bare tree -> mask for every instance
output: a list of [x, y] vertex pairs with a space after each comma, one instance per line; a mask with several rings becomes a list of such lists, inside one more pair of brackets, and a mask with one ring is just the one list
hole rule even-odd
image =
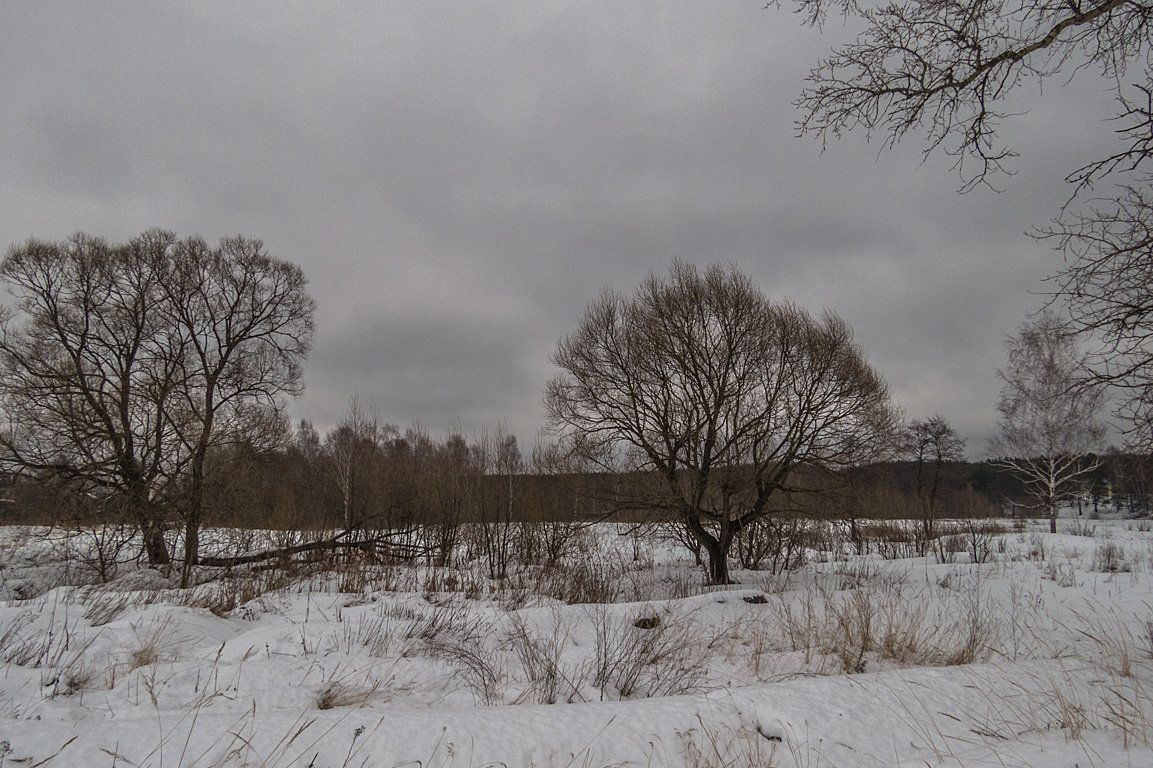
[[1001, 122], [1022, 111], [1021, 86], [1032, 86], [1039, 99], [1054, 92], [1040, 87], [1051, 78], [1087, 77], [1086, 69], [1099, 71], [1103, 88], [1112, 89], [1118, 105], [1111, 150], [1102, 135], [1102, 152], [1068, 174], [1071, 196], [1056, 222], [1036, 234], [1052, 240], [1065, 255], [1065, 266], [1050, 278], [1057, 302], [1068, 301], [1075, 326], [1096, 343], [1088, 371], [1096, 381], [1115, 385], [1120, 391], [1118, 415], [1130, 420], [1131, 444], [1147, 453], [1153, 449], [1153, 260], [1153, 221], [1150, 161], [1153, 157], [1153, 87], [1147, 67], [1153, 40], [1153, 17], [1147, 4], [1126, 0], [983, 2], [976, 0], [907, 0], [875, 5], [853, 0], [798, 0], [799, 9], [810, 24], [821, 24], [831, 9], [860, 21], [864, 27], [854, 42], [839, 48], [814, 68], [799, 101], [799, 131], [825, 140], [848, 131], [881, 134], [889, 147], [910, 133], [924, 133], [927, 153], [939, 151], [955, 157], [964, 191], [1010, 171], [1015, 152], [998, 134]]
[[1004, 384], [998, 405], [1000, 435], [992, 442], [991, 451], [998, 463], [1014, 472], [1050, 520], [1050, 531], [1055, 533], [1058, 508], [1076, 490], [1078, 478], [1096, 469], [1096, 460], [1089, 455], [1101, 448], [1105, 427], [1096, 420], [1105, 399], [1101, 388], [1077, 384], [1082, 361], [1077, 338], [1053, 313], [1043, 312], [1036, 319], [1026, 323], [1009, 343], [1009, 366], [999, 372]]
[[300, 363], [311, 340], [313, 306], [299, 268], [267, 257], [258, 242], [236, 237], [211, 250], [198, 239], [178, 241], [172, 233], [152, 230], [118, 246], [81, 234], [62, 244], [33, 240], [9, 250], [0, 270], [18, 304], [6, 309], [0, 332], [0, 400], [9, 423], [0, 440], [4, 462], [13, 469], [45, 480], [67, 479], [84, 495], [124, 497], [120, 504], [140, 527], [150, 563], [170, 562], [163, 529], [176, 511], [184, 515], [186, 526], [185, 566], [196, 562], [197, 534], [202, 514], [205, 466], [210, 451], [242, 436], [251, 443], [257, 427], [279, 430], [280, 397], [299, 390]]
[[901, 436], [900, 451], [902, 457], [916, 464], [915, 487], [921, 518], [921, 538], [919, 549], [922, 555], [937, 537], [936, 522], [939, 518], [939, 492], [947, 462], [963, 460], [965, 442], [941, 415], [937, 415], [925, 420], [913, 420], [907, 424]]
[[286, 432], [282, 412], [285, 396], [301, 393], [302, 362], [312, 341], [314, 303], [305, 290], [306, 280], [300, 267], [268, 256], [259, 240], [237, 237], [222, 240], [215, 249], [196, 237], [178, 242], [161, 285], [181, 341], [181, 374], [176, 392], [179, 410], [186, 415], [177, 422], [184, 450], [189, 456], [184, 509], [185, 545], [182, 582], [185, 587], [198, 554], [199, 529], [203, 515], [205, 471], [210, 450], [224, 445], [244, 444], [267, 448], [277, 443]]
[[483, 430], [471, 445], [472, 462], [486, 479], [481, 485], [475, 498], [477, 518], [476, 533], [492, 579], [505, 579], [514, 554], [515, 534], [513, 523], [522, 500], [523, 490], [520, 476], [524, 469], [524, 464], [516, 436], [507, 433], [499, 422], [494, 431]]
[[1150, 189], [1128, 185], [1117, 199], [1095, 201], [1088, 213], [1069, 214], [1054, 233], [1067, 257], [1067, 266], [1056, 278], [1059, 296], [1065, 299], [1076, 327], [1096, 342], [1087, 358], [1093, 381], [1111, 386], [1117, 401], [1116, 415], [1121, 417], [1130, 448], [1147, 455], [1153, 455], [1153, 198]]
[[630, 298], [608, 291], [590, 305], [575, 332], [561, 341], [552, 359], [562, 372], [548, 384], [546, 402], [552, 425], [601, 461], [601, 466], [639, 478], [643, 494], [635, 503], [682, 521], [709, 555], [709, 576], [716, 584], [729, 582], [728, 557], [734, 536], [753, 521], [775, 513], [794, 488], [793, 471], [803, 465], [832, 469], [868, 460], [887, 449], [895, 418], [886, 386], [865, 360], [845, 322], [829, 312], [817, 319], [788, 302], [772, 302], [734, 268], [710, 267], [703, 274], [691, 265], [675, 263], [667, 277], [650, 276]]
[[1, 439], [7, 468], [46, 481], [68, 482], [76, 493], [95, 497], [121, 496], [123, 507], [140, 529], [150, 564], [170, 562], [163, 534], [167, 513], [163, 500], [187, 462], [173, 418], [179, 381], [179, 334], [166, 310], [160, 285], [174, 241], [168, 233], [147, 233], [120, 247], [81, 234], [61, 244], [34, 240], [11, 249], [0, 266], [0, 271], [17, 303], [6, 308], [0, 333], [0, 403], [8, 423]]
[[1012, 114], [1006, 100], [1020, 85], [1040, 83], [1062, 72], [1096, 66], [1116, 93], [1124, 115], [1131, 120], [1129, 147], [1080, 169], [1070, 179], [1084, 182], [1142, 163], [1153, 149], [1149, 110], [1131, 100], [1130, 93], [1149, 94], [1144, 88], [1131, 86], [1125, 76], [1128, 63], [1141, 60], [1149, 51], [1150, 20], [1146, 6], [1129, 0], [1095, 0], [1086, 3], [1031, 0], [1010, 4], [957, 0], [912, 0], [876, 5], [850, 0], [797, 0], [808, 24], [821, 25], [831, 7], [865, 24], [855, 41], [838, 49], [814, 68], [798, 104], [802, 110], [801, 131], [824, 139], [851, 130], [882, 133], [890, 146], [910, 132], [925, 131], [929, 151], [940, 150], [956, 157], [966, 188], [1007, 170], [1006, 162], [1016, 155], [996, 134], [1001, 122]]
[[396, 433], [395, 427], [382, 423], [375, 408], [364, 409], [360, 406], [358, 397], [351, 398], [348, 415], [325, 437], [326, 466], [340, 493], [343, 512], [342, 526], [347, 532], [363, 527], [372, 516], [369, 507], [373, 498], [374, 475], [379, 471], [384, 442]]
[[480, 474], [473, 464], [467, 442], [460, 434], [452, 434], [438, 445], [418, 426], [407, 431], [406, 438], [416, 453], [425, 456], [422, 466], [423, 471], [419, 479], [417, 501], [427, 542], [426, 546], [431, 562], [442, 567], [450, 564], [460, 540], [460, 535], [471, 490], [476, 486], [473, 477]]

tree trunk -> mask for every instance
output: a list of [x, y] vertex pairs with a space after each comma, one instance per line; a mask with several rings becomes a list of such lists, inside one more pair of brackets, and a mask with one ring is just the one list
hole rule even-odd
[[185, 527], [184, 557], [181, 574], [180, 588], [186, 588], [190, 586], [192, 569], [198, 562], [198, 537], [199, 521], [193, 517], [191, 512]]
[[702, 543], [709, 557], [708, 565], [709, 583], [715, 585], [726, 585], [731, 583], [729, 575], [727, 553], [721, 543], [715, 539]]
[[713, 536], [703, 527], [698, 516], [690, 515], [686, 521], [689, 531], [693, 537], [704, 549], [708, 555], [708, 565], [709, 583], [716, 585], [726, 585], [731, 583], [728, 566], [728, 556], [732, 541], [731, 531], [727, 531], [719, 538]]
[[128, 498], [129, 508], [138, 521], [143, 543], [143, 548], [150, 566], [168, 566], [171, 560], [164, 536], [164, 524], [162, 516], [158, 515], [144, 483], [131, 483]]
[[164, 535], [164, 525], [163, 516], [157, 512], [155, 503], [150, 496], [148, 484], [142, 477], [135, 461], [125, 460], [120, 468], [126, 481], [126, 509], [129, 520], [135, 519], [138, 523], [143, 543], [143, 548], [150, 566], [168, 566], [171, 562]]
[[[206, 447], [202, 447], [192, 459], [187, 507], [185, 517], [184, 555], [181, 573], [181, 588], [187, 588], [190, 584], [193, 568], [199, 561], [199, 530], [202, 520], [205, 464], [207, 451]], [[211, 421], [206, 429], [211, 430]], [[203, 440], [202, 445], [206, 444], [208, 440]]]
[[144, 550], [148, 558], [149, 565], [169, 565], [171, 561], [164, 537], [163, 525], [159, 520], [153, 517], [146, 517], [141, 524], [141, 530]]

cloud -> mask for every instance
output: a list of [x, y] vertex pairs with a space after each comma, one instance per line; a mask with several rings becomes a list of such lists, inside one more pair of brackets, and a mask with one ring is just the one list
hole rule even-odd
[[682, 2], [615, 3], [221, 4], [58, 3], [10, 6], [0, 36], [0, 167], [0, 228], [11, 242], [84, 230], [118, 240], [155, 225], [214, 239], [239, 233], [262, 238], [273, 254], [303, 265], [319, 304], [319, 333], [306, 373], [309, 389], [294, 411], [325, 426], [338, 419], [355, 392], [398, 423], [419, 419], [432, 429], [499, 420], [527, 442], [539, 421], [549, 352], [606, 284], [626, 291], [673, 260], [736, 262], [769, 293], [841, 312], [912, 414], [944, 413], [971, 437], [990, 432], [1004, 338], [1038, 301], [1028, 293], [1056, 263], [1048, 247], [1021, 234], [1057, 212], [1068, 162], [1097, 148], [1101, 96], [1091, 78], [1046, 93], [1041, 109], [1008, 125], [1006, 134], [1028, 153], [1002, 195], [983, 189], [959, 198], [947, 157], [923, 161], [915, 138], [882, 155], [859, 135], [821, 148], [795, 136], [793, 102], [808, 70], [837, 39], [800, 28], [792, 14], [751, 4]]

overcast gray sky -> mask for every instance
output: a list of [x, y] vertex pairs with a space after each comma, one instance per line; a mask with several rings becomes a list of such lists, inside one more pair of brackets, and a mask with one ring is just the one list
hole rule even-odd
[[959, 197], [948, 158], [923, 160], [916, 140], [881, 155], [859, 135], [829, 146], [795, 138], [795, 100], [810, 67], [847, 33], [805, 30], [788, 10], [764, 9], [764, 0], [626, 2], [243, 2], [5, 2], [0, 22], [0, 243], [63, 238], [78, 230], [120, 241], [153, 226], [215, 239], [236, 233], [262, 238], [271, 254], [303, 265], [318, 305], [318, 332], [306, 370], [306, 392], [292, 410], [324, 427], [339, 420], [353, 394], [401, 427], [417, 420], [435, 433], [460, 425], [468, 433], [499, 422], [529, 444], [543, 419], [542, 389], [552, 372], [548, 355], [605, 285], [628, 291], [650, 272], [664, 272], [672, 260], [734, 262], [769, 294], [841, 313], [910, 416], [945, 415], [970, 440], [970, 454], [980, 455], [993, 429], [1005, 339], [1040, 301], [1041, 278], [1058, 266], [1060, 256], [1023, 234], [1055, 215], [1067, 192], [1060, 179], [1106, 141], [1111, 103], [1092, 80], [1052, 89], [1008, 130], [1022, 156], [1000, 195], [984, 189]]

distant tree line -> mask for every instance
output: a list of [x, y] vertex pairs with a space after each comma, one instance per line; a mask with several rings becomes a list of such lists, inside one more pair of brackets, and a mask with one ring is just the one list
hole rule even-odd
[[[322, 439], [306, 420], [285, 435], [285, 444], [270, 450], [250, 445], [229, 446], [210, 457], [204, 519], [206, 525], [305, 530], [337, 530], [349, 522], [370, 529], [390, 529], [491, 520], [588, 522], [608, 519], [629, 522], [664, 519], [658, 510], [619, 506], [615, 497], [630, 480], [594, 471], [568, 470], [540, 462], [535, 450], [510, 476], [485, 467], [484, 449], [493, 438], [453, 435], [437, 439], [418, 427], [401, 431], [386, 424], [387, 439], [366, 446], [351, 468], [352, 484], [341, 484], [331, 437], [345, 426], [336, 427]], [[918, 466], [913, 460], [892, 460], [872, 463], [823, 480], [815, 474], [796, 510], [834, 520], [850, 505], [865, 519], [919, 519]], [[939, 519], [955, 519], [1027, 512], [1028, 493], [1020, 478], [994, 460], [953, 460], [942, 465], [938, 493]], [[1085, 458], [1096, 467], [1084, 475], [1070, 505], [1086, 516], [1117, 512], [1133, 516], [1153, 515], [1153, 459], [1115, 449]], [[62, 522], [61, 498], [70, 492], [30, 479], [9, 474], [3, 491], [2, 522], [27, 524]], [[506, 452], [516, 441], [506, 435]]]

